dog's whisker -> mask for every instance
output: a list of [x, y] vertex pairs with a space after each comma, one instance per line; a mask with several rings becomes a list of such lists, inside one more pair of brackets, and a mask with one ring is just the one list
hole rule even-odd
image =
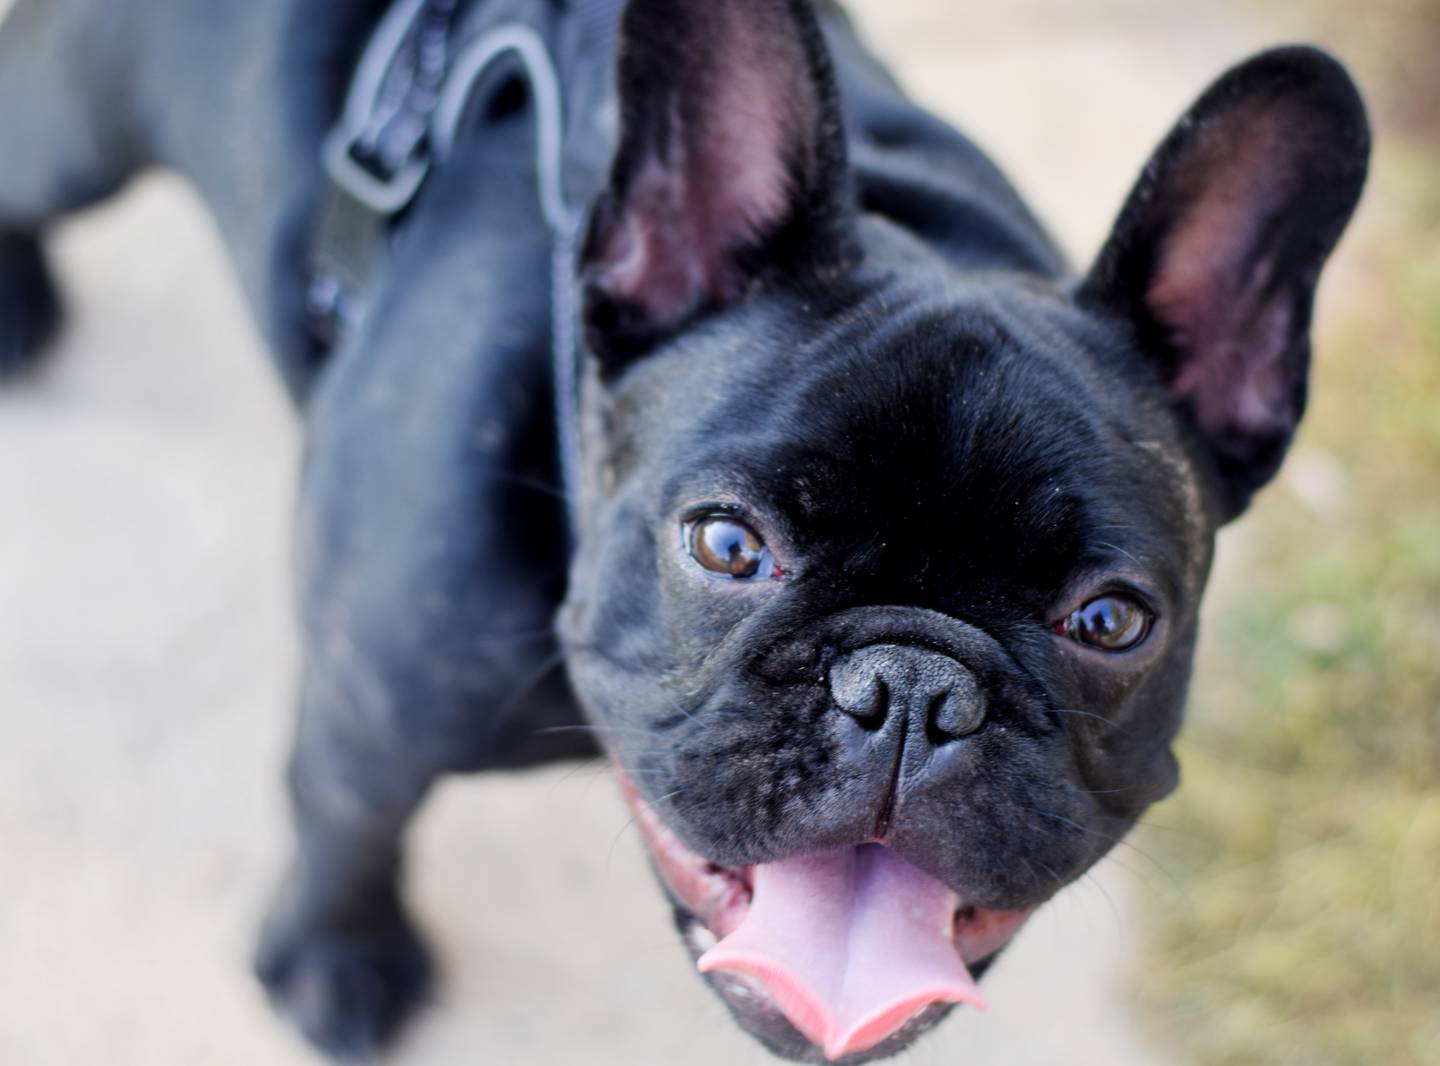
[[1177, 835], [1191, 839], [1203, 839], [1202, 835], [1192, 830], [1173, 825], [1169, 825], [1147, 820], [1140, 820], [1135, 823], [1137, 827], [1143, 827], [1148, 830], [1153, 830]]
[[491, 737], [498, 736], [527, 698], [534, 692], [550, 673], [563, 664], [566, 657], [563, 649], [544, 658], [528, 677], [524, 677], [497, 711], [490, 723]]
[[696, 720], [695, 716], [689, 711], [688, 711], [670, 696], [664, 694], [662, 689], [662, 696], [668, 705], [685, 719], [693, 724]]
[[1022, 855], [1017, 855], [1016, 858], [1025, 868], [1031, 879], [1035, 887], [1037, 894], [1044, 894], [1047, 886], [1042, 881], [1039, 876], [1034, 867], [1026, 857]]
[[1147, 892], [1156, 894], [1157, 890], [1153, 875], [1147, 875], [1133, 865], [1125, 862], [1110, 851], [1105, 854], [1099, 861], [1113, 865], [1128, 875]]
[[470, 640], [479, 643], [530, 640], [555, 637], [555, 631], [552, 625], [508, 632], [480, 633], [473, 633], [468, 635]]
[[1098, 878], [1094, 876], [1092, 870], [1087, 870], [1082, 874], [1081, 881], [1097, 890], [1105, 901], [1114, 919], [1115, 931], [1117, 939], [1124, 934], [1124, 924], [1121, 911], [1113, 897]]
[[566, 498], [564, 492], [559, 486], [546, 482], [539, 478], [528, 475], [501, 472], [488, 475], [481, 479], [529, 489], [538, 493], [549, 496], [563, 502]]
[[629, 769], [615, 765], [607, 765], [588, 769], [581, 772], [567, 775], [567, 779], [571, 777], [600, 777], [609, 776], [617, 778], [623, 777], [636, 778], [663, 776], [671, 772], [663, 768], [647, 769]]
[[1060, 874], [1047, 864], [1038, 859], [1034, 859], [1035, 863], [1039, 865], [1044, 872], [1049, 876], [1054, 884], [1059, 885], [1064, 883], [1064, 879]]
[[596, 764], [606, 761], [607, 757], [602, 753], [583, 760], [579, 762], [568, 770], [551, 785], [550, 792], [552, 793], [564, 784]]
[[[638, 822], [639, 815], [637, 811], [631, 815], [613, 838], [607, 853], [605, 867], [608, 874], [615, 849], [623, 835]], [[652, 809], [669, 800], [683, 794], [684, 789], [678, 789], [656, 798], [650, 805]]]
[[1029, 810], [1042, 817], [1048, 818], [1075, 829], [1086, 835], [1098, 836], [1104, 839], [1111, 839], [1091, 828], [1080, 824], [1056, 812], [1030, 807]]
[[1095, 721], [1109, 728], [1126, 735], [1131, 735], [1131, 731], [1113, 720], [1093, 712], [1072, 708], [1050, 708], [1049, 713], [1060, 715], [1067, 715]]
[[578, 723], [544, 727], [532, 730], [532, 735], [540, 735], [581, 732], [602, 736], [610, 734], [632, 734], [660, 740], [663, 734], [641, 727], [610, 725], [601, 726], [587, 723]]
[[1158, 871], [1181, 897], [1189, 900], [1189, 893], [1177, 876], [1167, 867], [1157, 859], [1146, 851], [1127, 839], [1122, 838], [1115, 841], [1116, 844], [1123, 846], [1141, 856]]
[[[1175, 875], [1157, 859], [1125, 837], [1108, 834], [1093, 827], [1083, 825], [1055, 812], [1027, 806], [1025, 809], [1038, 816], [1052, 820], [1079, 831], [1082, 835], [1095, 838], [1114, 846], [1123, 846], [1141, 856], [1169, 881], [1174, 888], [1184, 897], [1185, 892]], [[1106, 858], [1114, 858], [1107, 850]]]
[[1124, 836], [1116, 836], [1091, 828], [1080, 826], [1075, 822], [1068, 823], [1090, 835], [1110, 844], [1127, 848], [1143, 858], [1155, 868], [1183, 896], [1187, 895], [1179, 880], [1166, 866], [1153, 856]]
[[1143, 570], [1145, 565], [1132, 554], [1119, 546], [1105, 542], [1096, 542], [1096, 546], [1113, 551], [1122, 556]]

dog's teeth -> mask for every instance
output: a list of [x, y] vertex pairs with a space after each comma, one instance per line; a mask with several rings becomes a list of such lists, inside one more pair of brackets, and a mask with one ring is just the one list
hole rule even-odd
[[701, 953], [706, 952], [718, 942], [715, 935], [699, 921], [692, 923], [688, 932], [688, 938], [693, 949]]
[[732, 997], [739, 1001], [746, 1001], [755, 998], [754, 993], [742, 983], [737, 981], [727, 986], [727, 990]]

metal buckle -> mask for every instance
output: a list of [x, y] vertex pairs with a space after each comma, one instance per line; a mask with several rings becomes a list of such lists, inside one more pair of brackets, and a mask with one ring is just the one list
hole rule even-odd
[[423, 154], [418, 154], [388, 178], [377, 177], [358, 162], [353, 153], [358, 141], [357, 135], [342, 126], [334, 129], [326, 136], [322, 150], [323, 165], [332, 182], [370, 210], [378, 214], [388, 216], [398, 213], [413, 199], [428, 173], [430, 160]]
[[428, 170], [428, 162], [421, 153], [388, 177], [378, 177], [359, 164], [354, 154], [363, 132], [370, 123], [389, 71], [411, 30], [424, 13], [425, 0], [399, 0], [385, 13], [363, 53], [347, 96], [341, 117], [326, 137], [322, 147], [323, 166], [333, 182], [362, 205], [381, 215], [392, 215], [403, 209], [414, 197]]

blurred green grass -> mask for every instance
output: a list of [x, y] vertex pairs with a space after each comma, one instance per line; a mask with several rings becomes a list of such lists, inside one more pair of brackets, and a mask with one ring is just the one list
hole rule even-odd
[[[1382, 132], [1361, 218], [1322, 293], [1310, 414], [1285, 473], [1221, 549], [1234, 556], [1214, 591], [1181, 757], [1182, 791], [1152, 814], [1142, 845], [1176, 883], [1146, 894], [1150, 926], [1146, 956], [1134, 985], [1160, 1043], [1205, 1066], [1437, 1066], [1440, 1062], [1440, 98], [1415, 101], [1417, 84], [1440, 85], [1440, 4], [1381, 0], [1390, 20], [1351, 36]], [[1342, 36], [1348, 10], [1317, 0], [1305, 5], [1323, 37]]]

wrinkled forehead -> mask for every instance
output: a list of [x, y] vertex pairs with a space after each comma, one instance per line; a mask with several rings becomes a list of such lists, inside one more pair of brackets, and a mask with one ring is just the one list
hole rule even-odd
[[897, 327], [842, 332], [749, 368], [739, 386], [694, 394], [695, 408], [669, 453], [681, 457], [664, 481], [664, 507], [733, 502], [759, 511], [802, 546], [818, 545], [857, 566], [932, 569], [949, 564], [1057, 586], [1078, 568], [1107, 566], [1117, 556], [1162, 575], [1181, 568], [1173, 549], [1191, 523], [1168, 447], [1157, 445], [1124, 380], [1109, 379], [1090, 353], [1053, 333], [1044, 341], [1017, 335], [995, 319], [934, 312]]

